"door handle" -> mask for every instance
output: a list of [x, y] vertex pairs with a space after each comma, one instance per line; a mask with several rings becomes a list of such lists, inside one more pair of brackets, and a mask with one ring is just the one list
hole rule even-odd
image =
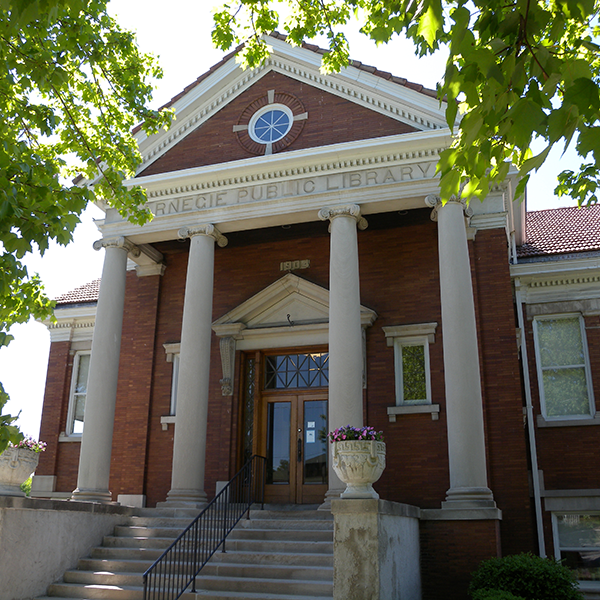
[[300, 462], [302, 461], [302, 439], [299, 437], [298, 436], [297, 443], [297, 461]]

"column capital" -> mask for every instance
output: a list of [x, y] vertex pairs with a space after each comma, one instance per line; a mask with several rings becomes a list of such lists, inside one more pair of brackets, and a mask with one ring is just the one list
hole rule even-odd
[[433, 209], [432, 210], [430, 217], [433, 222], [438, 221], [438, 211], [444, 206], [449, 203], [461, 204], [466, 217], [469, 218], [473, 215], [473, 210], [467, 205], [465, 200], [457, 197], [453, 195], [450, 199], [445, 202], [437, 195], [432, 194], [425, 197], [425, 204]]
[[212, 237], [219, 247], [225, 247], [228, 242], [227, 238], [213, 225], [209, 223], [206, 223], [183, 228], [179, 229], [178, 234], [179, 239], [191, 238], [197, 235], [204, 235], [210, 237]]
[[325, 207], [320, 210], [318, 214], [319, 219], [324, 221], [327, 220], [331, 221], [338, 217], [347, 217], [354, 218], [359, 229], [363, 230], [367, 228], [368, 224], [367, 220], [361, 216], [361, 211], [360, 206], [356, 204], [348, 205], [332, 207]]
[[140, 248], [123, 236], [108, 238], [103, 238], [94, 242], [93, 245], [94, 250], [99, 250], [102, 248], [120, 248], [135, 257], [140, 256]]

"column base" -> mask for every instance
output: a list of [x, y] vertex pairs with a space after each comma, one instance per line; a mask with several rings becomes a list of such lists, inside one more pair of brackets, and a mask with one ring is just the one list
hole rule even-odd
[[339, 499], [341, 494], [344, 492], [344, 488], [340, 488], [338, 489], [330, 489], [326, 492], [324, 502], [319, 506], [317, 510], [331, 512], [331, 501], [334, 499]]
[[207, 502], [207, 496], [204, 490], [182, 489], [173, 489], [168, 492], [166, 502], [159, 504], [163, 507], [204, 508]]
[[113, 502], [111, 492], [107, 490], [87, 490], [78, 488], [73, 491], [70, 499], [71, 501], [86, 502], [94, 502], [107, 504], [110, 503], [118, 504]]
[[457, 487], [448, 489], [445, 501], [442, 504], [442, 509], [452, 509], [456, 510], [476, 508], [496, 508], [496, 504], [494, 500], [492, 491], [486, 487]]

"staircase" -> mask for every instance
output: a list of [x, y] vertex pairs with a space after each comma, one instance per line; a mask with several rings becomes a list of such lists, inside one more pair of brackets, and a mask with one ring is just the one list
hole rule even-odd
[[[312, 507], [279, 507], [271, 505], [263, 510], [252, 510], [250, 520], [242, 519], [227, 539], [226, 554], [219, 550], [201, 572], [196, 581], [196, 595], [203, 600], [320, 600], [331, 599], [333, 595], [333, 521], [330, 513], [317, 511]], [[181, 509], [142, 509], [137, 516], [131, 517], [129, 524], [116, 527], [113, 535], [105, 537], [102, 546], [93, 549], [89, 558], [80, 559], [76, 570], [66, 571], [62, 581], [50, 585], [44, 600], [65, 598], [119, 600], [143, 600], [142, 574], [178, 536], [198, 512]], [[186, 592], [181, 598], [192, 600], [193, 594]]]

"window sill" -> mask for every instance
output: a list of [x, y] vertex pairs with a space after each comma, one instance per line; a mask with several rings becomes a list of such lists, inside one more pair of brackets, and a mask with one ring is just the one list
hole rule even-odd
[[537, 415], [536, 420], [538, 428], [557, 427], [600, 425], [600, 417], [598, 416], [586, 418], [574, 419], [567, 419], [547, 420], [541, 415]]
[[66, 435], [66, 433], [62, 432], [59, 435], [59, 440], [58, 438], [59, 443], [66, 442], [76, 442], [80, 443], [82, 439], [82, 435], [78, 434]]
[[174, 415], [170, 415], [166, 416], [162, 416], [160, 420], [162, 429], [163, 431], [167, 431], [168, 429], [169, 424], [171, 424], [175, 425], [176, 416]]
[[439, 404], [424, 404], [422, 405], [408, 405], [388, 407], [387, 412], [390, 422], [395, 422], [398, 415], [418, 414], [431, 414], [432, 420], [438, 420], [439, 416], [440, 408]]

